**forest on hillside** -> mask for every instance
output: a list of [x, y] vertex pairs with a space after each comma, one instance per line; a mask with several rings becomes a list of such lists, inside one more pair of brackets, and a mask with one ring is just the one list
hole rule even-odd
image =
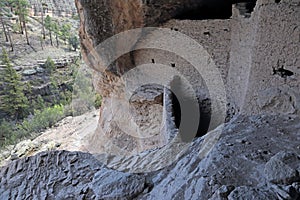
[[[83, 78], [78, 78], [78, 71], [83, 63], [81, 60], [79, 39], [77, 33], [79, 22], [78, 16], [75, 10], [75, 5], [68, 4], [64, 1], [61, 1], [61, 5], [53, 5], [51, 0], [30, 1], [26, 0], [0, 0], [0, 45], [0, 148], [4, 147], [10, 144], [14, 144], [22, 139], [30, 137], [34, 137], [44, 130], [54, 125], [60, 120], [67, 116], [81, 114], [94, 106], [99, 107], [101, 103], [101, 97], [93, 93], [92, 88], [88, 88], [91, 84], [90, 79], [90, 74], [85, 74]], [[73, 99], [79, 96], [86, 99], [91, 104], [81, 108], [77, 107], [74, 111], [74, 105], [71, 105]], [[61, 10], [53, 10], [58, 7]], [[76, 80], [80, 83], [75, 84]]]

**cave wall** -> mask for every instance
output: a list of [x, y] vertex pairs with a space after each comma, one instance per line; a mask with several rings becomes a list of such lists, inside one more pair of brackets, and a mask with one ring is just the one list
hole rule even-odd
[[[88, 53], [100, 43], [111, 36], [118, 33], [135, 28], [154, 26], [155, 27], [159, 26], [171, 19], [176, 17], [189, 10], [193, 10], [196, 8], [209, 8], [213, 12], [217, 12], [219, 8], [228, 8], [231, 4], [231, 2], [226, 2], [218, 0], [209, 1], [203, 0], [164, 0], [158, 1], [146, 0], [120, 1], [116, 0], [108, 1], [101, 1], [99, 2], [95, 0], [90, 1], [86, 0], [75, 0], [76, 5], [81, 19], [81, 27], [79, 33], [83, 49], [83, 56], [87, 56]], [[130, 68], [127, 59], [120, 60], [116, 63], [117, 67], [116, 71], [122, 73], [125, 69], [123, 68]], [[91, 67], [99, 70], [103, 69], [102, 63], [93, 63], [91, 59], [87, 59]], [[121, 44], [117, 42], [116, 46], [112, 47], [111, 54]], [[218, 13], [222, 13], [220, 10]], [[134, 46], [134, 41], [132, 45]]]

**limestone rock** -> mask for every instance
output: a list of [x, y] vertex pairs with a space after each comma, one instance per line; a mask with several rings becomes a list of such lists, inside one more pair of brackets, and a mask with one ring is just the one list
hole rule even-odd
[[127, 198], [129, 199], [135, 196], [136, 196], [144, 190], [145, 186], [145, 177], [127, 173], [115, 173], [114, 171], [103, 168], [96, 173], [92, 182], [92, 188], [95, 192], [97, 198], [102, 199], [123, 198]]
[[[226, 125], [219, 136], [216, 132], [211, 132], [207, 137], [216, 139], [216, 143], [203, 155], [203, 146], [207, 139], [201, 138], [195, 139], [184, 152], [176, 157], [172, 157], [175, 151], [175, 145], [171, 149], [151, 150], [132, 156], [120, 156], [108, 155], [96, 158], [87, 153], [59, 151], [46, 152], [40, 153], [35, 156], [14, 161], [4, 167], [0, 168], [0, 199], [26, 199], [30, 194], [32, 198], [71, 198], [80, 197], [90, 199], [189, 199], [278, 199], [297, 199], [300, 195], [298, 179], [291, 179], [284, 185], [273, 183], [265, 176], [265, 169], [272, 160], [283, 162], [291, 168], [296, 169], [300, 165], [297, 156], [300, 152], [297, 148], [300, 141], [297, 131], [300, 125], [300, 118], [260, 115], [256, 116], [240, 116]], [[288, 130], [289, 134], [281, 134]], [[275, 173], [278, 168], [274, 168]]]
[[257, 188], [253, 188], [244, 186], [241, 186], [232, 191], [228, 197], [228, 200], [246, 199], [249, 200], [261, 200], [272, 199], [276, 199], [276, 196], [270, 192], [266, 190], [264, 191]]
[[280, 184], [293, 184], [291, 183], [296, 182], [300, 181], [299, 168], [300, 170], [300, 160], [299, 155], [296, 154], [291, 152], [284, 152], [284, 151], [278, 153], [274, 156], [266, 163], [264, 171], [267, 179], [271, 182], [273, 183]]
[[224, 185], [220, 187], [213, 195], [209, 200], [227, 200], [228, 195], [234, 190], [234, 186], [228, 186]]
[[295, 186], [295, 182], [293, 185], [286, 186], [284, 187], [276, 185], [272, 185], [271, 188], [271, 190], [275, 191], [276, 194], [278, 198], [279, 199], [292, 200], [300, 198], [300, 194], [294, 186]]
[[33, 157], [25, 158], [13, 162], [8, 166], [1, 168], [0, 177], [0, 199], [72, 199], [76, 198], [85, 199], [131, 199], [143, 191], [146, 186], [144, 177], [139, 175], [133, 175], [115, 171], [106, 168], [90, 154], [77, 152], [53, 151], [54, 152], [41, 153]]
[[37, 70], [33, 69], [26, 69], [28, 70], [24, 70], [22, 73], [22, 75], [26, 76], [35, 75], [37, 72]]

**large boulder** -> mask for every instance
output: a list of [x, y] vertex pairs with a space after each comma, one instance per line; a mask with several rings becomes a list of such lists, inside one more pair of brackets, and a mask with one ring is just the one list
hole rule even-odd
[[0, 199], [75, 199], [131, 199], [139, 194], [147, 187], [145, 183], [145, 177], [143, 176], [120, 172], [108, 169], [91, 155], [89, 154], [77, 152], [55, 151], [40, 153], [33, 157], [21, 159], [13, 162], [8, 166], [1, 168], [0, 189]]
[[278, 153], [269, 160], [266, 164], [264, 171], [267, 179], [271, 182], [277, 184], [291, 184], [294, 182], [300, 182], [300, 156], [292, 152], [287, 152], [283, 151]]

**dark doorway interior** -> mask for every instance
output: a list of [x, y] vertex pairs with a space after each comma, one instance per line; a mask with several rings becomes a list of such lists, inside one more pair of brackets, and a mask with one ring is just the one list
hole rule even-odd
[[[197, 132], [196, 135], [196, 137], [200, 137], [204, 135], [208, 132], [211, 119], [211, 103], [210, 99], [204, 99], [206, 100], [199, 101], [199, 105], [200, 119]], [[181, 119], [182, 113], [180, 104], [178, 99], [174, 93], [172, 93], [172, 108], [174, 120], [175, 124], [177, 129], [179, 129], [181, 123]]]
[[208, 2], [204, 4], [194, 7], [188, 8], [183, 11], [176, 16], [175, 15], [175, 19], [184, 20], [196, 20], [215, 19], [229, 19], [232, 15], [232, 5], [229, 1], [222, 3], [218, 2], [218, 3], [212, 1], [211, 3]]

